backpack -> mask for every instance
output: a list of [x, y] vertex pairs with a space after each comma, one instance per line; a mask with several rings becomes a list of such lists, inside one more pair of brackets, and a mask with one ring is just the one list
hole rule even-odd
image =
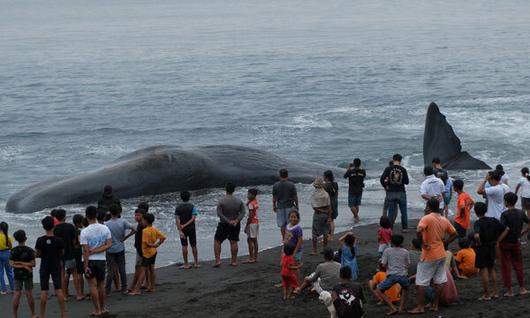
[[361, 318], [364, 313], [362, 303], [360, 299], [355, 296], [355, 292], [350, 288], [345, 286], [341, 286], [339, 290], [337, 290], [337, 298], [334, 302], [334, 306], [337, 312], [338, 318]]
[[392, 185], [399, 186], [403, 184], [403, 173], [401, 169], [397, 166], [395, 166], [391, 168], [388, 179], [389, 184]]

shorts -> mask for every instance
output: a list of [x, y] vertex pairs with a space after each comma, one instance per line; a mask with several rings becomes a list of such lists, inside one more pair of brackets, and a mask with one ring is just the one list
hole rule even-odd
[[46, 270], [48, 269], [42, 270], [42, 268], [39, 272], [40, 278], [40, 283], [41, 291], [48, 291], [49, 289], [49, 280], [51, 275], [55, 291], [56, 290], [58, 290], [62, 288], [61, 281], [61, 272], [60, 268], [58, 268], [54, 270]]
[[156, 260], [157, 253], [155, 255], [149, 258], [143, 258], [142, 266], [147, 267], [155, 264]]
[[297, 209], [296, 208], [292, 207], [291, 207], [287, 208], [278, 208], [276, 212], [276, 216], [277, 226], [281, 228], [285, 228], [289, 221], [288, 217], [290, 212]]
[[191, 245], [191, 247], [196, 247], [196, 231], [195, 226], [190, 226], [183, 229], [185, 230], [182, 231], [184, 235], [184, 238], [181, 238], [181, 245], [184, 246], [188, 246], [188, 242], [189, 240], [189, 245]]
[[295, 261], [299, 263], [301, 263], [302, 262], [303, 250], [299, 250], [294, 256]]
[[314, 213], [313, 216], [312, 233], [313, 237], [318, 237], [324, 235], [326, 235], [330, 233], [330, 227], [328, 221], [328, 214], [326, 213]]
[[248, 227], [245, 228], [245, 233], [247, 234], [248, 238], [255, 239], [258, 237], [259, 231], [259, 224], [249, 224]]
[[522, 208], [526, 210], [530, 210], [530, 198], [522, 197], [521, 200], [521, 204]]
[[63, 263], [65, 270], [69, 273], [73, 272], [71, 271], [75, 269], [76, 269], [76, 263], [75, 258], [71, 258], [73, 259], [64, 260]]
[[355, 207], [357, 207], [361, 205], [362, 197], [362, 193], [358, 193], [360, 194], [348, 194], [348, 204], [350, 208]]
[[89, 260], [89, 262], [88, 266], [92, 274], [92, 278], [95, 278], [97, 282], [101, 282], [105, 280], [106, 268], [106, 261], [100, 260]]
[[136, 254], [135, 265], [137, 267], [142, 266], [143, 262], [143, 256], [139, 253]]
[[459, 237], [462, 238], [466, 237], [467, 234], [467, 230], [460, 225], [460, 224], [455, 221], [453, 224], [454, 224], [455, 231], [456, 230]]
[[22, 291], [23, 289], [27, 291], [32, 290], [34, 287], [33, 281], [32, 277], [24, 279], [19, 279], [15, 278], [14, 281], [14, 290], [17, 291]]
[[385, 280], [378, 285], [378, 289], [383, 292], [387, 291], [389, 289], [396, 284], [399, 284], [403, 289], [407, 290], [410, 285], [410, 282], [408, 276], [394, 275], [388, 275]]
[[215, 234], [214, 239], [219, 242], [222, 242], [227, 239], [231, 241], [235, 241], [235, 242], [239, 241], [240, 227], [240, 223], [239, 223], [235, 226], [233, 226], [227, 223], [219, 223]]
[[445, 270], [445, 258], [433, 261], [422, 261], [418, 262], [417, 268], [416, 279], [416, 285], [425, 287], [430, 285], [432, 279], [435, 284], [439, 285], [447, 282], [447, 274]]
[[299, 287], [298, 279], [297, 279], [296, 275], [292, 274], [290, 275], [281, 275], [282, 279], [282, 287], [289, 288], [295, 288]]
[[478, 269], [487, 268], [493, 268], [495, 263], [496, 253], [496, 247], [495, 245], [487, 246], [482, 245], [476, 247], [476, 252], [475, 267], [480, 268]]
[[449, 195], [445, 195], [444, 193], [443, 198], [444, 204], [447, 208], [449, 206], [451, 201], [451, 196]]

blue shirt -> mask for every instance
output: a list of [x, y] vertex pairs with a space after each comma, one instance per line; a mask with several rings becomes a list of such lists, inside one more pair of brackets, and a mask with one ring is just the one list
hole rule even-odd
[[112, 239], [112, 247], [106, 252], [111, 253], [118, 253], [124, 251], [125, 247], [123, 241], [126, 234], [125, 231], [133, 229], [132, 225], [126, 221], [122, 219], [112, 219], [104, 223], [109, 229], [111, 233]]

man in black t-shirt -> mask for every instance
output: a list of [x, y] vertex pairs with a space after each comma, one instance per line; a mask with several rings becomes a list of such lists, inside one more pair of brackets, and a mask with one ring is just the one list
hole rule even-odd
[[61, 287], [61, 258], [64, 253], [64, 243], [62, 239], [53, 235], [54, 222], [53, 217], [47, 215], [41, 222], [46, 233], [47, 234], [38, 238], [35, 247], [36, 253], [36, 257], [41, 258], [40, 271], [39, 270], [40, 276], [41, 294], [40, 301], [40, 317], [45, 317], [46, 305], [49, 287], [49, 280], [51, 276], [59, 305], [61, 317], [65, 316], [64, 294]]
[[30, 309], [31, 317], [36, 317], [35, 313], [33, 293], [33, 276], [32, 272], [35, 265], [35, 253], [33, 249], [25, 245], [27, 239], [24, 230], [18, 230], [13, 235], [18, 244], [19, 245], [11, 249], [10, 264], [14, 271], [15, 290], [13, 298], [13, 314], [16, 318], [22, 292], [24, 288]]
[[352, 164], [350, 164], [348, 169], [344, 175], [344, 178], [347, 178], [349, 182], [348, 199], [348, 204], [353, 214], [355, 222], [356, 223], [360, 222], [359, 213], [359, 206], [361, 205], [362, 195], [364, 187], [364, 180], [366, 176], [366, 171], [360, 168], [361, 164], [361, 160], [359, 158], [355, 158]]
[[[75, 261], [74, 247], [77, 235], [75, 226], [65, 222], [66, 216], [66, 211], [63, 209], [58, 209], [55, 216], [59, 223], [54, 228], [54, 236], [62, 239], [64, 243], [64, 253], [61, 259], [62, 266], [61, 267], [62, 288], [66, 301], [68, 298], [68, 287], [69, 275], [72, 274], [75, 282], [77, 280], [76, 259]], [[77, 283], [73, 285], [77, 288]]]
[[176, 207], [175, 214], [176, 226], [179, 232], [182, 247], [182, 251], [184, 263], [181, 268], [186, 269], [190, 268], [188, 261], [188, 241], [191, 246], [194, 259], [194, 267], [199, 268], [198, 255], [196, 244], [196, 237], [195, 220], [198, 212], [194, 205], [189, 202], [191, 194], [187, 191], [179, 193], [183, 203]]
[[529, 224], [529, 218], [523, 211], [515, 208], [518, 198], [517, 194], [510, 192], [504, 195], [504, 201], [507, 208], [501, 215], [501, 222], [508, 230], [506, 237], [499, 244], [501, 260], [501, 270], [504, 282], [504, 285], [507, 290], [505, 296], [511, 297], [514, 296], [512, 285], [512, 267], [514, 268], [520, 289], [520, 294], [524, 295], [528, 293], [525, 287], [524, 279], [523, 262], [520, 239], [522, 234], [528, 232], [528, 227], [523, 233], [522, 228], [524, 223]]
[[393, 157], [393, 165], [386, 168], [380, 178], [380, 182], [387, 192], [385, 204], [389, 207], [388, 215], [393, 227], [397, 216], [397, 207], [399, 206], [401, 213], [401, 217], [402, 231], [405, 233], [408, 227], [407, 202], [406, 190], [405, 186], [409, 184], [409, 180], [407, 170], [401, 166], [402, 156], [396, 153]]
[[[484, 288], [484, 293], [480, 300], [491, 300], [491, 297], [498, 297], [498, 293], [496, 279], [496, 274], [494, 266], [496, 255], [496, 249], [497, 243], [503, 239], [507, 235], [509, 230], [495, 218], [485, 216], [487, 209], [487, 205], [481, 202], [477, 202], [474, 206], [475, 213], [479, 219], [474, 223], [474, 237], [476, 244], [476, 254], [475, 267], [479, 268]], [[492, 293], [489, 292], [489, 276], [491, 276], [493, 285]]]
[[[134, 245], [136, 252], [135, 271], [133, 279], [129, 292], [135, 287], [142, 272], [143, 272], [143, 268], [142, 263], [143, 265], [142, 242], [142, 235], [144, 227], [142, 222], [144, 216], [147, 212], [148, 207], [146, 203], [145, 206], [139, 207], [135, 210], [134, 218], [137, 223], [136, 227], [136, 231], [134, 235]], [[148, 285], [147, 280], [148, 275], [144, 275], [146, 281], [144, 285]]]
[[340, 283], [333, 288], [332, 295], [333, 302], [338, 318], [360, 318], [364, 315], [363, 304], [366, 301], [361, 286], [357, 283], [351, 281], [352, 275], [350, 266], [345, 266], [340, 269]]

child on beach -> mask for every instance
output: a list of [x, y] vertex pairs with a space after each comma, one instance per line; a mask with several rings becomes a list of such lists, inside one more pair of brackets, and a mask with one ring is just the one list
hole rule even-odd
[[[295, 246], [293, 253], [296, 264], [300, 267], [302, 266], [303, 244], [303, 232], [302, 228], [299, 223], [300, 221], [300, 216], [297, 210], [293, 210], [288, 214], [289, 223], [286, 227], [286, 231], [284, 245], [291, 244]], [[296, 270], [297, 277], [301, 277], [300, 276], [299, 270]]]
[[142, 246], [143, 228], [144, 230], [143, 222], [143, 218], [146, 213], [148, 206], [141, 207], [138, 204], [138, 208], [135, 211], [134, 218], [137, 223], [136, 227], [136, 231], [134, 241], [134, 246], [136, 250], [135, 272], [133, 278], [129, 292], [130, 295], [139, 281], [139, 286], [145, 286], [141, 288], [143, 288], [148, 285], [148, 283], [144, 276], [141, 282], [139, 280], [143, 273], [143, 269], [142, 262], [143, 264]]
[[[495, 268], [494, 268], [496, 256], [496, 246], [507, 234], [506, 228], [495, 217], [486, 217], [487, 205], [481, 202], [477, 202], [474, 206], [475, 212], [479, 219], [474, 224], [474, 237], [476, 244], [476, 260], [475, 265], [480, 271], [484, 292], [482, 296], [477, 300], [489, 301], [492, 297], [497, 298], [499, 297], [498, 293]], [[489, 279], [490, 275], [492, 280], [492, 294], [489, 290]]]
[[[378, 304], [380, 305], [385, 304], [384, 299], [380, 298], [378, 293], [376, 293], [377, 286], [385, 280], [387, 276], [386, 269], [380, 262], [379, 264], [379, 270], [368, 283], [370, 289], [374, 295], [379, 301]], [[400, 285], [396, 283], [391, 287], [387, 290], [384, 293], [392, 303], [394, 303], [400, 300], [400, 295], [401, 289]]]
[[[143, 219], [143, 223], [144, 227], [142, 235], [142, 248], [143, 260], [142, 264], [143, 268], [143, 275], [140, 276], [138, 282], [142, 282], [144, 275], [149, 275], [149, 286], [147, 290], [149, 292], [155, 292], [155, 281], [156, 277], [154, 267], [157, 254], [157, 248], [165, 241], [166, 237], [160, 230], [153, 226], [153, 222], [155, 221], [155, 216], [150, 213], [146, 213]], [[138, 283], [136, 287], [133, 291], [133, 294], [139, 294], [139, 288]]]
[[466, 238], [462, 238], [464, 239], [459, 240], [459, 244], [460, 250], [456, 254], [454, 258], [456, 263], [457, 270], [455, 272], [458, 278], [466, 279], [471, 277], [475, 275], [478, 271], [476, 267], [475, 268], [476, 255], [475, 251], [470, 247], [470, 241]]
[[61, 264], [60, 260], [64, 250], [64, 244], [63, 240], [53, 235], [54, 223], [54, 219], [50, 216], [46, 216], [41, 222], [46, 234], [37, 239], [35, 249], [37, 258], [41, 258], [40, 271], [40, 285], [41, 289], [40, 302], [40, 313], [39, 317], [45, 317], [47, 299], [48, 299], [49, 282], [50, 276], [52, 279], [56, 296], [59, 304], [60, 316], [65, 317], [65, 301], [63, 292], [61, 286], [62, 281], [61, 276]]
[[180, 267], [183, 269], [190, 269], [191, 267], [188, 262], [188, 241], [191, 246], [194, 262], [194, 268], [199, 268], [200, 266], [198, 260], [198, 253], [196, 245], [196, 232], [195, 223], [198, 212], [194, 205], [189, 202], [191, 195], [189, 191], [184, 191], [179, 194], [183, 202], [183, 203], [177, 206], [175, 210], [175, 214], [176, 226], [179, 232], [182, 250], [184, 264]]
[[380, 258], [386, 248], [390, 247], [390, 241], [392, 233], [392, 227], [390, 219], [386, 216], [381, 216], [379, 224], [380, 224], [380, 226], [378, 230], [378, 242], [379, 244], [378, 251]]
[[249, 254], [249, 259], [243, 263], [249, 264], [257, 263], [258, 251], [258, 244], [259, 224], [259, 220], [257, 215], [257, 211], [259, 207], [258, 202], [256, 198], [258, 191], [253, 188], [248, 190], [247, 197], [247, 207], [249, 211], [249, 215], [247, 221], [244, 232], [247, 234], [247, 238]]
[[356, 249], [357, 251], [356, 243], [356, 239], [352, 232], [348, 232], [342, 236], [339, 240], [340, 244], [340, 252], [341, 256], [340, 261], [342, 267], [348, 266], [351, 270], [351, 275], [353, 281], [357, 280], [359, 272], [358, 267], [356, 256]]
[[[403, 235], [392, 235], [391, 240], [392, 247], [385, 250], [380, 263], [387, 268], [387, 276], [385, 280], [377, 286], [376, 293], [379, 299], [383, 299], [388, 305], [390, 308], [388, 315], [405, 312], [406, 293], [410, 285], [410, 282], [408, 276], [408, 268], [410, 264], [410, 260], [409, 251], [401, 247], [404, 240]], [[398, 311], [389, 298], [383, 293], [392, 287], [396, 283], [401, 286], [401, 297], [399, 309]]]
[[281, 259], [281, 273], [283, 292], [283, 299], [284, 301], [291, 298], [293, 290], [299, 287], [297, 272], [300, 267], [295, 260], [293, 254], [295, 250], [295, 245], [288, 243], [284, 245], [282, 258]]
[[470, 212], [474, 204], [474, 202], [469, 194], [463, 191], [464, 187], [464, 182], [461, 180], [454, 180], [453, 187], [454, 191], [458, 194], [457, 205], [457, 209], [454, 218], [454, 226], [460, 238], [465, 238], [467, 231], [470, 227]]
[[[79, 301], [85, 299], [84, 292], [84, 276], [82, 275], [84, 271], [83, 265], [82, 254], [82, 248], [80, 242], [80, 233], [83, 227], [83, 221], [84, 217], [80, 214], [75, 214], [72, 219], [72, 222], [75, 228], [76, 234], [74, 245], [74, 250], [73, 250], [76, 268], [78, 275], [74, 277], [74, 285], [76, 292], [76, 300]], [[67, 281], [69, 281], [69, 276], [67, 276]]]
[[35, 253], [33, 249], [25, 245], [27, 239], [26, 234], [23, 230], [18, 230], [13, 235], [18, 244], [19, 245], [11, 250], [10, 263], [11, 266], [14, 270], [15, 290], [12, 303], [13, 307], [13, 317], [16, 318], [22, 294], [22, 290], [24, 289], [30, 310], [32, 318], [36, 318], [35, 311], [35, 307], [33, 295], [33, 276], [32, 272], [35, 265]]

